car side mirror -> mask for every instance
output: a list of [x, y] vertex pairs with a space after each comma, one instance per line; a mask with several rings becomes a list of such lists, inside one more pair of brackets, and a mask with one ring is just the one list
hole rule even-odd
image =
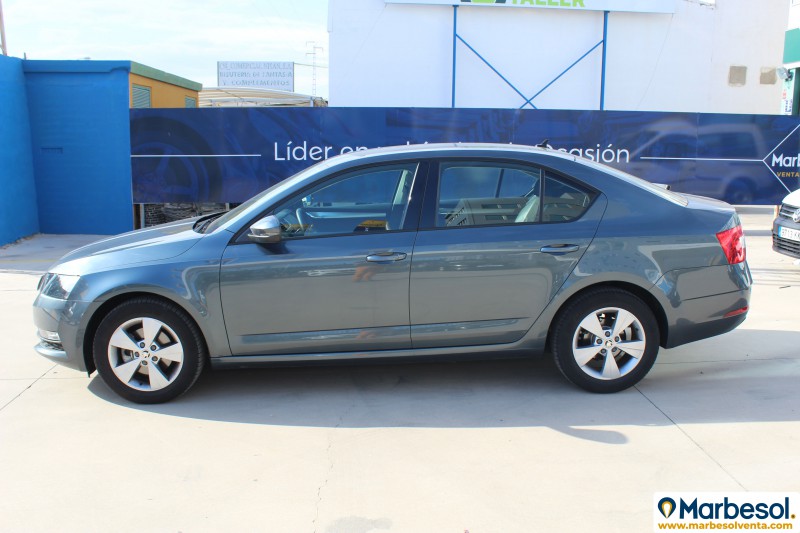
[[271, 244], [281, 242], [282, 238], [282, 230], [280, 222], [274, 215], [269, 215], [259, 220], [250, 227], [248, 237], [251, 241], [261, 244]]

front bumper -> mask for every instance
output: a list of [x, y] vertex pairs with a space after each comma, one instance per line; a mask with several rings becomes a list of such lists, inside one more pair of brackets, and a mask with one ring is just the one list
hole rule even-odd
[[793, 222], [792, 219], [781, 216], [774, 219], [772, 230], [772, 249], [777, 252], [795, 258], [800, 258], [800, 222]]
[[42, 341], [33, 348], [40, 355], [52, 361], [77, 370], [85, 371], [85, 365], [80, 367], [70, 363], [70, 359], [69, 357], [60, 344]]
[[33, 319], [35, 327], [41, 330], [55, 332], [59, 335], [60, 343], [43, 340], [33, 348], [38, 354], [54, 362], [79, 371], [87, 371], [83, 353], [83, 342], [85, 334], [83, 319], [91, 304], [86, 302], [56, 299], [38, 294], [33, 306]]

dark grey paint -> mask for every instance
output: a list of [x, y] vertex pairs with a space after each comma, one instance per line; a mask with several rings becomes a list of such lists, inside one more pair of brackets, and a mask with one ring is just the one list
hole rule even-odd
[[[602, 284], [623, 285], [647, 298], [662, 326], [661, 345], [672, 346], [730, 330], [745, 317], [723, 318], [725, 313], [748, 305], [751, 281], [747, 263], [729, 266], [714, 234], [739, 222], [728, 204], [694, 197], [684, 207], [617, 178], [597, 167], [557, 152], [496, 145], [430, 145], [355, 153], [325, 162], [267, 191], [257, 202], [207, 235], [194, 233], [191, 221], [120, 235], [72, 252], [51, 268], [53, 272], [82, 275], [68, 302], [39, 295], [33, 307], [36, 327], [61, 333], [63, 351], [40, 345], [39, 353], [55, 361], [85, 371], [89, 365], [88, 334], [110, 304], [135, 294], [152, 294], [170, 300], [185, 309], [202, 330], [214, 365], [243, 365], [263, 362], [480, 353], [527, 353], [543, 350], [552, 319], [567, 301], [582, 290]], [[245, 230], [278, 202], [324, 176], [370, 164], [402, 160], [422, 161], [451, 157], [488, 159], [537, 164], [578, 180], [600, 192], [588, 212], [578, 221], [556, 224], [412, 230], [379, 234], [313, 238], [268, 245], [246, 243]], [[406, 259], [382, 265], [366, 261], [368, 255], [383, 252], [406, 253]], [[578, 250], [558, 256], [540, 250], [553, 244], [575, 244]]]

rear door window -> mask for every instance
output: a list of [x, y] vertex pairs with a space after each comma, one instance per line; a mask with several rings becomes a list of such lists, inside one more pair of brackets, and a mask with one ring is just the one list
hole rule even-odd
[[475, 161], [445, 162], [440, 165], [438, 199], [436, 205], [435, 226], [444, 228], [511, 224], [569, 222], [582, 216], [594, 199], [596, 193], [554, 173], [532, 165]]
[[437, 227], [448, 227], [537, 222], [539, 214], [539, 199], [542, 172], [539, 168], [494, 163], [476, 162], [458, 162], [441, 164], [436, 223]]

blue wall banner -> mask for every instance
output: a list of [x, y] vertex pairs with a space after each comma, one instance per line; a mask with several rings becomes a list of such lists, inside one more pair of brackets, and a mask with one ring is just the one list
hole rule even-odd
[[777, 204], [787, 193], [800, 187], [800, 120], [791, 116], [547, 110], [391, 108], [214, 108], [210, 109], [131, 109], [131, 156], [134, 203], [201, 202], [239, 202], [317, 162], [350, 151], [383, 146], [443, 142], [490, 142], [535, 145], [547, 140], [553, 148], [611, 165], [653, 182], [669, 184], [674, 190], [713, 197], [739, 204]]

